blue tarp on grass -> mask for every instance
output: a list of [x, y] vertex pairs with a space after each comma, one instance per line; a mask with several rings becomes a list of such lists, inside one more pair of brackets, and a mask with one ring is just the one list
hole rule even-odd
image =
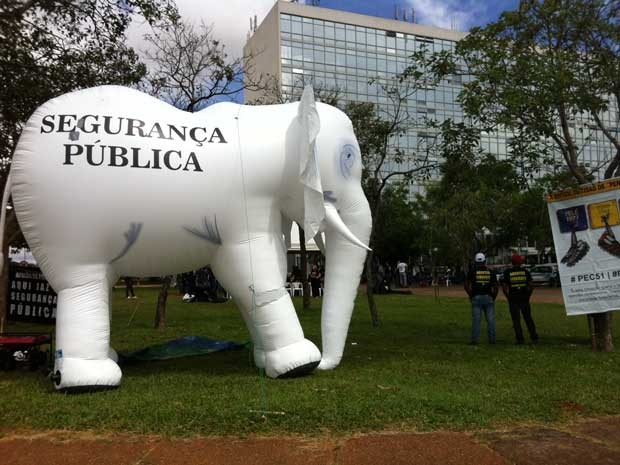
[[229, 350], [237, 350], [246, 347], [248, 343], [239, 343], [227, 341], [220, 341], [197, 336], [188, 336], [182, 338], [151, 346], [132, 352], [119, 354], [119, 363], [129, 363], [139, 361], [162, 360], [184, 357], [202, 355], [214, 352]]

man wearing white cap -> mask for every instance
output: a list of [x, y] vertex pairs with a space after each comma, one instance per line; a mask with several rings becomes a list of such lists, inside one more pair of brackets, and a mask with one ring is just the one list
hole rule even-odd
[[486, 256], [482, 253], [475, 254], [475, 262], [474, 267], [470, 269], [465, 281], [465, 289], [469, 296], [472, 304], [472, 329], [470, 343], [472, 346], [478, 344], [480, 334], [481, 318], [481, 314], [484, 313], [487, 324], [488, 342], [493, 345], [496, 339], [494, 306], [494, 302], [498, 292], [498, 286], [496, 276], [486, 266]]

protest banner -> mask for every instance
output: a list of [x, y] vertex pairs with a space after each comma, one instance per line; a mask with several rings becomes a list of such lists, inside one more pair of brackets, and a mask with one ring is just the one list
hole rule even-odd
[[567, 315], [573, 315], [606, 312], [620, 309], [620, 243], [616, 237], [620, 220], [619, 210], [620, 188], [620, 179], [613, 179], [547, 195], [548, 208], [558, 264]]

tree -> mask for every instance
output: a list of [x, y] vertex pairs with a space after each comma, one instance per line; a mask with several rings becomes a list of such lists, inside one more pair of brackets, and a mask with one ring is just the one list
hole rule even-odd
[[[78, 2], [70, 0], [7, 0], [0, 6], [0, 189], [4, 190], [14, 150], [24, 124], [37, 107], [49, 99], [74, 90], [104, 84], [116, 84], [129, 85], [137, 83], [145, 73], [145, 69], [134, 50], [127, 46], [125, 33], [132, 20], [140, 16], [154, 27], [163, 27], [178, 14], [172, 0], [125, 0], [121, 2], [110, 0], [85, 0]], [[8, 262], [8, 244], [19, 242], [21, 235], [14, 213], [10, 210], [7, 216], [3, 254]], [[6, 294], [8, 273], [3, 273], [0, 282], [0, 330], [4, 322], [6, 307]]]
[[169, 28], [145, 36], [148, 47], [144, 54], [148, 57], [149, 74], [142, 84], [145, 91], [166, 101], [178, 108], [191, 112], [195, 112], [216, 101], [229, 100], [240, 94], [244, 89], [258, 90], [264, 87], [262, 76], [255, 76], [253, 69], [253, 56], [232, 57], [228, 55], [224, 44], [213, 36], [212, 28], [202, 21], [197, 28], [185, 21], [178, 20]]
[[382, 204], [382, 214], [379, 221], [375, 224], [376, 232], [373, 251], [375, 256], [394, 264], [399, 258], [418, 256], [422, 255], [425, 250], [424, 238], [426, 234], [426, 222], [416, 204], [410, 201], [408, 185], [404, 183], [397, 183], [387, 187], [383, 195]]
[[489, 251], [510, 246], [523, 233], [522, 222], [514, 213], [521, 200], [521, 192], [527, 185], [523, 183], [510, 161], [497, 159], [482, 150], [480, 143], [480, 131], [463, 123], [455, 123], [447, 119], [441, 126], [441, 134], [438, 149], [443, 161], [440, 167], [440, 180], [429, 184], [425, 195], [418, 199], [428, 223], [428, 245], [430, 250], [436, 250], [433, 255], [446, 263], [454, 263], [454, 258], [458, 257], [464, 270], [470, 262], [474, 253], [481, 250]]
[[[254, 77], [252, 66], [253, 56], [231, 57], [226, 52], [225, 45], [213, 37], [212, 28], [201, 22], [197, 28], [177, 18], [169, 28], [145, 36], [145, 40], [150, 47], [145, 53], [148, 59], [149, 71], [139, 86], [143, 90], [185, 111], [196, 112], [208, 105], [223, 100], [230, 100], [246, 89], [260, 90], [264, 84], [261, 76]], [[171, 277], [167, 276], [162, 279], [162, 286], [158, 299], [155, 316], [155, 328], [165, 327], [165, 313]]]
[[[426, 122], [415, 118], [409, 112], [409, 101], [418, 89], [432, 85], [430, 75], [424, 71], [411, 70], [409, 79], [397, 78], [389, 80], [374, 81], [380, 92], [388, 99], [388, 104], [380, 107], [368, 102], [351, 102], [346, 105], [345, 112], [349, 115], [357, 136], [363, 162], [362, 185], [371, 209], [373, 226], [369, 246], [373, 250], [377, 235], [376, 225], [381, 222], [383, 196], [386, 189], [392, 182], [403, 181], [408, 183], [415, 177], [426, 177], [437, 165], [432, 156], [434, 144], [433, 136], [419, 141], [417, 148], [412, 148], [400, 140], [414, 127], [426, 127]], [[380, 326], [380, 318], [373, 292], [373, 273], [374, 251], [368, 253], [365, 269], [367, 280], [367, 295], [373, 326]]]
[[[498, 21], [483, 28], [474, 28], [468, 36], [457, 44], [455, 56], [435, 56], [430, 60], [437, 69], [442, 68], [444, 73], [461, 72], [470, 75], [459, 98], [466, 112], [478, 126], [490, 131], [505, 128], [514, 134], [509, 154], [531, 172], [564, 166], [578, 184], [584, 184], [599, 173], [606, 178], [620, 174], [620, 145], [616, 129], [619, 123], [620, 89], [620, 1], [613, 0], [522, 0], [517, 11], [503, 13]], [[597, 337], [594, 347], [607, 351], [612, 350], [611, 329], [611, 313], [593, 315]], [[589, 158], [592, 150], [597, 150], [600, 162], [592, 166]]]

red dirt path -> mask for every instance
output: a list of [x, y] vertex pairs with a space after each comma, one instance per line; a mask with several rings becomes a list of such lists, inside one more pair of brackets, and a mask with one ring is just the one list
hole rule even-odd
[[[564, 304], [561, 288], [535, 287], [531, 298], [531, 302], [536, 303], [545, 303]], [[462, 286], [452, 286], [448, 287], [442, 286], [438, 288], [439, 297], [461, 297], [465, 298], [466, 294]], [[410, 288], [414, 295], [433, 296], [435, 291], [433, 287], [419, 288]], [[498, 296], [498, 300], [506, 300], [500, 289]]]
[[0, 434], [0, 462], [4, 465], [196, 465], [299, 465], [510, 465], [620, 465], [620, 417], [607, 417], [599, 419], [582, 420], [562, 427], [521, 427], [514, 430], [473, 433], [442, 432], [428, 433], [381, 433], [332, 438], [275, 437], [242, 439], [229, 437], [181, 439], [121, 434], [111, 435], [99, 435], [78, 432], [10, 433]]

